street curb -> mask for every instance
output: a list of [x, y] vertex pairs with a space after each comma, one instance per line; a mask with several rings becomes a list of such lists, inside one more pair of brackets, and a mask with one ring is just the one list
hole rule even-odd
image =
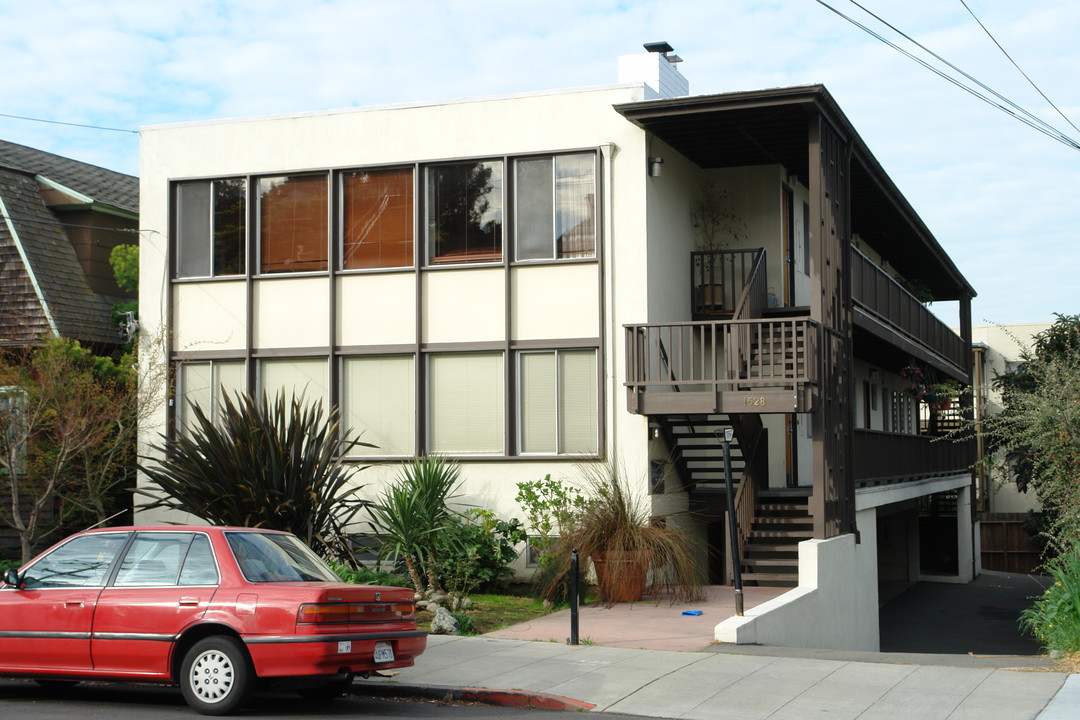
[[577, 711], [594, 709], [596, 705], [587, 702], [541, 692], [518, 690], [507, 690], [473, 687], [458, 688], [445, 686], [358, 682], [352, 685], [349, 690], [350, 694], [380, 697], [395, 697], [422, 698], [443, 701], [458, 701], [475, 702], [506, 707]]

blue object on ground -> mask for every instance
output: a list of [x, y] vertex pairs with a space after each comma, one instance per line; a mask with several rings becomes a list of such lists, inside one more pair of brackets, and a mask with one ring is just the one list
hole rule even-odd
[[702, 615], [702, 611], [698, 610], [687, 610], [682, 612], [682, 615], [691, 616], [698, 616]]

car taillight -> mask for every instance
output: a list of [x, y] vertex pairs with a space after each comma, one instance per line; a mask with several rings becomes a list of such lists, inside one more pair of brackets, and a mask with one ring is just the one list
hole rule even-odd
[[310, 603], [299, 606], [297, 624], [340, 624], [386, 622], [413, 620], [415, 616], [415, 605], [411, 603]]

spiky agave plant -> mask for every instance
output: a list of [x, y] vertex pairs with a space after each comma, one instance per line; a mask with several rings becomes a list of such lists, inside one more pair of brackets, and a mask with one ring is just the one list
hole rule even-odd
[[[546, 597], [559, 597], [569, 571], [571, 552], [576, 549], [580, 557], [596, 559], [613, 552], [637, 559], [648, 571], [647, 589], [658, 597], [662, 591], [670, 593], [672, 601], [690, 601], [701, 597], [701, 572], [698, 560], [698, 544], [693, 537], [682, 531], [667, 526], [667, 516], [652, 516], [646, 507], [644, 499], [633, 494], [617, 463], [609, 462], [603, 464], [582, 466], [585, 477], [585, 489], [589, 496], [584, 507], [575, 516], [572, 529], [558, 540], [553, 550], [554, 572], [544, 591]], [[609, 606], [615, 602], [615, 589], [620, 585], [625, 573], [642, 573], [628, 563], [607, 563], [608, 570], [599, 587], [601, 601]]]
[[142, 489], [137, 492], [153, 499], [141, 507], [180, 510], [212, 524], [268, 528], [292, 532], [326, 557], [350, 558], [344, 529], [366, 503], [357, 497], [363, 486], [353, 484], [352, 475], [362, 469], [341, 462], [354, 446], [371, 446], [342, 431], [338, 409], [324, 410], [321, 405], [295, 396], [289, 401], [282, 390], [272, 400], [264, 393], [254, 397], [246, 393], [226, 394], [216, 423], [197, 405], [193, 407], [194, 420], [184, 433], [153, 447], [155, 455], [143, 458], [140, 469], [160, 491]]

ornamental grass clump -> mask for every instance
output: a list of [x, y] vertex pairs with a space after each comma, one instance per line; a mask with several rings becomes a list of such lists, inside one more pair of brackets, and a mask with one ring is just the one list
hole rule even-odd
[[646, 497], [635, 495], [616, 464], [584, 466], [587, 500], [575, 516], [570, 530], [558, 539], [551, 551], [553, 572], [543, 591], [545, 597], [560, 597], [570, 571], [571, 552], [576, 549], [581, 560], [590, 559], [597, 571], [600, 600], [608, 607], [624, 598], [619, 589], [629, 584], [637, 586], [658, 599], [664, 593], [669, 594], [672, 602], [698, 600], [702, 596], [698, 544], [693, 537], [682, 531], [668, 526], [668, 516], [652, 516], [646, 508]]

